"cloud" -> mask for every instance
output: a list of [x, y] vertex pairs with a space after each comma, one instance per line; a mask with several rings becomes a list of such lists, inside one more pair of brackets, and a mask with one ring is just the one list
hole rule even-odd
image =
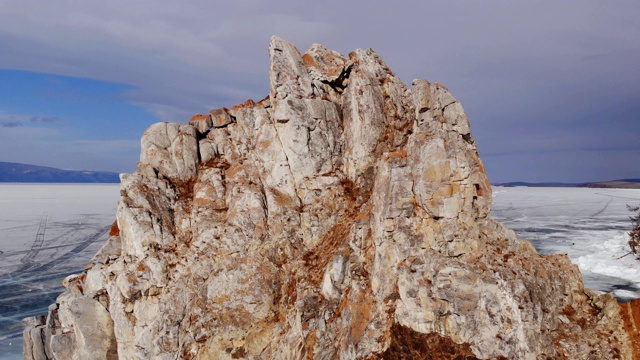
[[[120, 0], [106, 2], [40, 1], [36, 7], [31, 3], [0, 0], [0, 67], [91, 78], [133, 85], [135, 89], [125, 92], [125, 98], [167, 121], [186, 121], [192, 114], [242, 102], [247, 98], [260, 99], [268, 93], [268, 68], [267, 43], [273, 33], [292, 41], [303, 50], [315, 41], [344, 53], [359, 47], [373, 47], [406, 83], [417, 77], [443, 82], [466, 107], [481, 154], [503, 159], [487, 166], [493, 181], [508, 181], [541, 175], [526, 170], [508, 173], [526, 161], [535, 161], [535, 153], [609, 152], [617, 147], [632, 150], [638, 122], [637, 95], [640, 91], [640, 41], [639, 2], [630, 0], [607, 2], [588, 0], [513, 2], [494, 0], [478, 2], [406, 1], [402, 2], [370, 1], [365, 4], [332, 0], [320, 2], [281, 1], [276, 4], [260, 1], [156, 1], [151, 3]], [[26, 125], [25, 121], [0, 117], [1, 127]], [[563, 169], [548, 165], [550, 179]], [[614, 163], [618, 170], [625, 165]]]
[[267, 44], [272, 34], [288, 35], [293, 42], [309, 43], [335, 30], [334, 25], [323, 21], [316, 21], [280, 12], [280, 8], [260, 2], [237, 4], [231, 0], [219, 3], [199, 2], [180, 3], [161, 1], [151, 5], [139, 2], [117, 1], [93, 4], [62, 0], [55, 3], [43, 1], [36, 8], [18, 3], [0, 8], [0, 44], [4, 49], [0, 67], [92, 78], [130, 84], [139, 89], [126, 94], [134, 101], [150, 108], [165, 105], [176, 107], [183, 112], [193, 112], [194, 103], [217, 106], [230, 105], [221, 101], [243, 102], [247, 97], [264, 97], [268, 90], [268, 80], [265, 75], [268, 68]]
[[36, 116], [32, 116], [30, 120], [30, 122], [35, 123], [56, 123], [62, 121], [62, 119], [57, 117], [48, 117]]
[[138, 158], [140, 151], [140, 142], [136, 140], [74, 140], [69, 138], [66, 132], [53, 128], [22, 127], [7, 128], [0, 132], [0, 161], [16, 162], [48, 166], [65, 169], [121, 172], [125, 171], [130, 172], [135, 170], [135, 161], [131, 160]]
[[[495, 183], [513, 181], [523, 179], [514, 176], [513, 174], [527, 174], [525, 181], [538, 182], [568, 182], [573, 183], [601, 181], [630, 178], [639, 178], [637, 168], [631, 165], [637, 162], [640, 151], [636, 150], [586, 151], [569, 149], [561, 152], [534, 153], [530, 152], [513, 154], [505, 153], [498, 156], [481, 154], [490, 176], [490, 180]], [[509, 164], [508, 168], [502, 164]]]
[[47, 124], [61, 123], [63, 119], [56, 117], [44, 116], [25, 114], [13, 114], [5, 112], [0, 109], [0, 127], [7, 128], [11, 128], [28, 125]]
[[10, 128], [17, 127], [22, 125], [22, 123], [18, 121], [4, 121], [0, 120], [0, 126], [6, 128]]

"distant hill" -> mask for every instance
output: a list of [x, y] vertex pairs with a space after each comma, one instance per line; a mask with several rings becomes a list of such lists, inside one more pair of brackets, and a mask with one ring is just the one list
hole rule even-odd
[[604, 181], [599, 182], [577, 183], [546, 182], [544, 183], [512, 182], [492, 184], [496, 186], [514, 187], [518, 186], [533, 187], [578, 187], [601, 188], [617, 188], [636, 189], [640, 189], [640, 179], [622, 179], [618, 180]]
[[617, 188], [636, 189], [640, 189], [640, 179], [622, 179], [620, 180], [608, 181], [600, 182], [596, 182], [585, 185], [586, 187], [597, 188]]
[[588, 183], [573, 183], [551, 182], [536, 183], [524, 182], [509, 182], [505, 183], [501, 183], [493, 184], [494, 186], [515, 187], [581, 187], [586, 185]]
[[53, 183], [119, 183], [119, 173], [93, 171], [82, 171], [64, 170], [55, 168], [40, 166], [17, 163], [0, 162], [0, 182], [14, 182]]

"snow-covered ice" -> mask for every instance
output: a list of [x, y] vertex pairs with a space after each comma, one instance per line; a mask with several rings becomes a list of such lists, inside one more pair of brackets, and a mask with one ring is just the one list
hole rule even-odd
[[630, 229], [629, 212], [626, 205], [640, 205], [640, 190], [634, 189], [549, 188], [505, 187], [494, 187], [493, 209], [492, 213], [493, 217], [515, 231], [519, 237], [531, 241], [541, 254], [565, 253], [580, 269], [585, 281], [585, 286], [603, 292], [612, 292], [619, 300], [627, 300], [640, 297], [640, 260], [636, 260], [633, 255], [623, 256], [629, 252], [627, 233]]
[[0, 184], [0, 359], [22, 359], [22, 318], [46, 313], [48, 305], [52, 303], [62, 290], [61, 281], [67, 275], [80, 272], [106, 239], [110, 227], [114, 220], [119, 198], [119, 184], [7, 184]]

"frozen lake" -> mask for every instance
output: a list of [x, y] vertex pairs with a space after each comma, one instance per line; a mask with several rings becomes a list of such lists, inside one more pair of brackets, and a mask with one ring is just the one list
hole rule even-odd
[[[61, 281], [67, 275], [80, 272], [106, 239], [109, 228], [114, 220], [119, 196], [119, 184], [0, 184], [0, 359], [22, 359], [21, 318], [46, 313], [48, 307], [62, 290]], [[628, 252], [626, 233], [630, 227], [626, 205], [640, 205], [640, 190], [569, 188], [517, 188], [495, 187], [492, 216], [517, 232], [520, 238], [531, 240], [541, 254], [565, 253], [579, 266], [585, 278], [586, 286], [599, 291], [612, 292], [621, 300], [640, 297], [640, 262], [631, 256], [618, 259]]]
[[46, 313], [48, 305], [53, 303], [62, 290], [61, 280], [68, 275], [80, 272], [106, 239], [111, 225], [114, 221], [119, 197], [119, 184], [12, 184], [2, 183], [0, 187], [0, 359], [22, 359], [22, 326], [20, 320], [25, 317]]
[[627, 205], [640, 205], [640, 190], [636, 189], [547, 188], [505, 187], [494, 187], [494, 204], [492, 212], [493, 217], [515, 231], [520, 238], [530, 240], [541, 254], [564, 253], [579, 267], [585, 280], [585, 286], [602, 292], [611, 292], [621, 301], [640, 298], [640, 261], [631, 255], [620, 258], [629, 252], [627, 233], [631, 227]]

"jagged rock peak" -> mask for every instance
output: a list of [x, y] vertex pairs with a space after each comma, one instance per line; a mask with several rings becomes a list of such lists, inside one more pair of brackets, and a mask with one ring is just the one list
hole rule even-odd
[[[195, 116], [187, 125], [162, 123], [151, 126], [143, 136], [139, 170], [122, 178], [116, 230], [83, 274], [66, 279], [66, 289], [45, 319], [34, 320], [25, 332], [25, 354], [68, 359], [332, 359], [469, 358], [492, 359], [632, 359], [632, 347], [618, 305], [611, 295], [601, 295], [584, 288], [578, 268], [562, 255], [543, 256], [490, 216], [491, 188], [471, 134], [468, 119], [461, 104], [443, 85], [415, 79], [410, 89], [395, 76], [373, 50], [355, 50], [347, 58], [316, 43], [303, 55], [289, 42], [273, 36], [270, 46], [269, 97], [257, 103], [253, 101]], [[628, 329], [632, 328], [633, 310], [625, 309]]]

